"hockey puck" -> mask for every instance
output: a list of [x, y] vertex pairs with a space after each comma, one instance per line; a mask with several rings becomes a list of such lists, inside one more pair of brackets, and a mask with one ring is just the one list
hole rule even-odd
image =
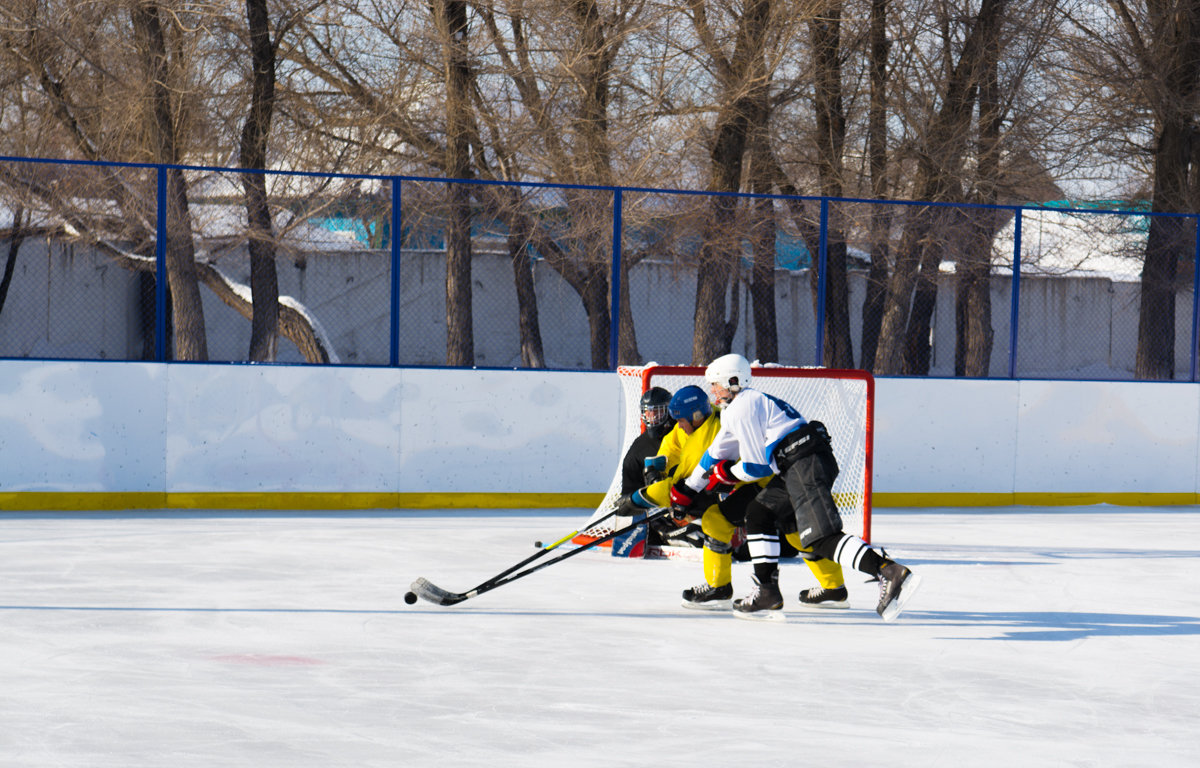
[[537, 548], [543, 548], [543, 542], [539, 540], [534, 542], [534, 547]]
[[405, 603], [411, 605], [416, 603], [418, 599], [417, 595], [413, 592], [409, 591], [404, 595], [404, 599]]

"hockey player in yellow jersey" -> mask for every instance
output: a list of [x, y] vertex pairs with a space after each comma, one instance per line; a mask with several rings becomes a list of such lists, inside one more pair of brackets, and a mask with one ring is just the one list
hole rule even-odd
[[[664, 458], [667, 474], [663, 479], [631, 494], [623, 508], [631, 514], [650, 507], [669, 505], [672, 485], [688, 476], [698, 465], [706, 450], [720, 430], [720, 414], [711, 407], [707, 394], [699, 386], [684, 386], [673, 395], [668, 406], [668, 411], [676, 426], [663, 438], [658, 455]], [[684, 607], [708, 610], [729, 609], [732, 601], [732, 540], [737, 527], [744, 524], [746, 506], [762, 488], [764, 481], [744, 484], [719, 502], [715, 496], [708, 505], [699, 504], [701, 529], [704, 535], [703, 559], [704, 583], [683, 591], [682, 602]], [[820, 587], [805, 591], [811, 599], [806, 601], [803, 592], [800, 603], [822, 608], [848, 607], [841, 566], [829, 560], [805, 558]], [[806, 556], [795, 532], [784, 532], [789, 541]]]

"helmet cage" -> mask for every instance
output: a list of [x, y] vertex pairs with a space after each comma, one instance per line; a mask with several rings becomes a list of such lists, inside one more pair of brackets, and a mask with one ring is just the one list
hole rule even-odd
[[640, 402], [641, 419], [646, 428], [660, 426], [669, 423], [668, 405], [671, 399], [670, 392], [660, 387], [653, 387], [642, 395]]

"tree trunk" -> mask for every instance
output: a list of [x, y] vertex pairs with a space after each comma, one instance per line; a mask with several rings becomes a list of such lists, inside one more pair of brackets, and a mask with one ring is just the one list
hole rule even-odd
[[20, 248], [26, 236], [25, 217], [24, 208], [18, 204], [12, 212], [12, 225], [9, 236], [9, 245], [2, 277], [0, 277], [0, 315], [2, 313], [13, 277]]
[[642, 362], [636, 335], [636, 328], [634, 323], [630, 304], [629, 283], [629, 272], [635, 262], [623, 257], [620, 261], [620, 308], [618, 326], [618, 365], [636, 365]]
[[[1141, 379], [1157, 379], [1168, 380], [1174, 378], [1175, 318], [1175, 296], [1178, 261], [1192, 250], [1183, 220], [1175, 217], [1151, 216], [1141, 282], [1136, 363], [1136, 378]], [[1162, 126], [1155, 155], [1153, 211], [1178, 211], [1186, 200], [1188, 167], [1190, 120], [1182, 117], [1175, 123]]]
[[[760, 91], [768, 85], [762, 73], [762, 60], [771, 11], [771, 0], [749, 0], [738, 20], [733, 52], [727, 61], [719, 50], [711, 50], [710, 55], [719, 61], [717, 67], [721, 74], [722, 99], [716, 118], [713, 141], [710, 147], [711, 171], [710, 192], [735, 193], [741, 189], [743, 161], [752, 129], [751, 119], [761, 107]], [[740, 245], [735, 226], [737, 199], [719, 193], [710, 199], [711, 213], [704, 226], [704, 238], [699, 255], [693, 337], [692, 364], [702, 365], [729, 351], [737, 325], [737, 273]], [[693, 2], [693, 24], [703, 28], [702, 36], [712, 39], [703, 11]], [[726, 294], [733, 292], [728, 316], [726, 312]]]
[[[467, 184], [447, 184], [446, 278], [447, 366], [474, 366], [473, 318], [471, 274], [472, 251], [470, 234], [471, 222], [470, 190]], [[444, 43], [444, 71], [446, 87], [446, 170], [450, 178], [465, 179], [471, 176], [470, 143], [470, 91], [471, 75], [469, 64], [467, 4], [462, 0], [435, 0]]]
[[[817, 131], [818, 175], [822, 195], [831, 198], [842, 197], [844, 192], [843, 157], [846, 134], [846, 120], [843, 103], [840, 38], [842, 7], [840, 0], [828, 0], [809, 23], [814, 63], [814, 105]], [[832, 205], [829, 210], [824, 282], [825, 288], [823, 346], [823, 364], [829, 367], [852, 368], [854, 363], [849, 323], [849, 305], [846, 269], [847, 255], [842, 210]], [[814, 317], [818, 303], [814, 293]], [[811, 274], [818, 278], [818, 269], [813, 269]]]
[[[775, 277], [777, 226], [774, 200], [765, 197], [754, 200], [751, 239], [753, 246], [753, 262], [750, 288], [755, 337], [755, 356], [763, 363], [779, 361], [777, 316], [775, 303], [776, 285]], [[771, 188], [768, 178], [756, 170], [753, 174], [755, 178], [755, 193], [768, 194]], [[761, 164], [760, 151], [754, 151], [752, 165], [755, 169]]]
[[[731, 289], [736, 293], [738, 253], [735, 248], [736, 212], [737, 199], [730, 196], [712, 197], [710, 217], [705, 223], [697, 268], [693, 345], [691, 364], [704, 366], [713, 359], [730, 351], [731, 328], [736, 331], [737, 313], [727, 316], [727, 296]], [[740, 178], [741, 147], [729, 151], [737, 153], [736, 166]], [[726, 157], [713, 165], [725, 163], [724, 170], [729, 171], [730, 157]]]
[[[254, 362], [276, 361], [278, 347], [279, 301], [278, 279], [275, 260], [275, 245], [272, 221], [267, 202], [266, 178], [264, 173], [243, 173], [242, 179], [249, 229], [248, 244], [252, 301], [251, 337], [248, 358]], [[275, 49], [271, 41], [266, 0], [245, 0], [252, 65], [250, 110], [243, 128], [239, 147], [241, 167], [247, 169], [266, 169], [266, 151], [275, 102]]]
[[[942, 251], [933, 222], [940, 217], [928, 209], [914, 208], [909, 211], [909, 217], [890, 280], [874, 367], [879, 374], [920, 373], [927, 370], [929, 354], [929, 315], [936, 300], [936, 270]], [[979, 85], [984, 74], [985, 57], [991, 41], [999, 32], [1006, 0], [984, 0], [964, 42], [958, 61], [948, 79], [942, 106], [932, 120], [919, 161], [914, 186], [916, 200], [939, 202], [961, 197], [958, 180]], [[919, 287], [922, 295], [915, 296], [913, 291]]]
[[[986, 377], [989, 373], [994, 334], [991, 322], [991, 249], [1000, 218], [999, 211], [993, 207], [955, 212], [958, 225], [951, 229], [952, 242], [965, 244], [956, 255], [959, 276], [956, 301], [955, 376]], [[984, 75], [979, 98], [979, 144], [976, 198], [979, 203], [993, 205], [998, 202], [997, 186], [1001, 180], [1001, 130], [1004, 113], [998, 81], [999, 51], [999, 35], [985, 49]]]
[[939, 213], [934, 219], [940, 222], [932, 236], [927, 238], [921, 250], [920, 262], [916, 275], [908, 326], [905, 336], [903, 371], [906, 375], [928, 376], [931, 363], [932, 341], [932, 319], [936, 306], [938, 290], [939, 267], [944, 255], [945, 242], [944, 223], [945, 217]]
[[[203, 361], [208, 359], [204, 315], [199, 290], [186, 183], [181, 170], [173, 168], [166, 171], [167, 184], [166, 261], [168, 286], [172, 296], [172, 323], [175, 334], [174, 351], [177, 360]], [[175, 136], [175, 120], [171, 100], [169, 59], [157, 2], [138, 2], [131, 10], [131, 18], [142, 57], [149, 90], [148, 104], [150, 116], [148, 126], [156, 162], [176, 165], [179, 161]]]
[[[889, 44], [886, 28], [889, 0], [872, 0], [869, 25], [870, 47], [870, 92], [868, 112], [867, 147], [872, 197], [878, 201], [888, 198], [887, 169], [887, 95]], [[862, 311], [861, 368], [873, 370], [883, 312], [890, 266], [890, 232], [892, 220], [891, 207], [879, 202], [870, 209], [870, 265], [867, 276]]]
[[545, 368], [546, 364], [540, 332], [539, 314], [529, 247], [529, 224], [522, 215], [510, 215], [508, 226], [508, 244], [517, 298], [521, 366], [531, 368]]
[[[1195, 103], [1200, 90], [1200, 2], [1191, 0], [1181, 3], [1146, 3], [1152, 19], [1156, 45], [1142, 62], [1160, 88], [1154, 110], [1156, 118], [1152, 211], [1168, 213], [1190, 212], [1192, 182], [1200, 170], [1189, 166], [1196, 137]], [[1180, 218], [1169, 216], [1151, 216], [1142, 274], [1135, 376], [1140, 379], [1173, 379], [1175, 364], [1175, 297], [1180, 259], [1190, 259], [1194, 243], [1192, 227]], [[1159, 53], [1160, 59], [1148, 58], [1151, 52]]]

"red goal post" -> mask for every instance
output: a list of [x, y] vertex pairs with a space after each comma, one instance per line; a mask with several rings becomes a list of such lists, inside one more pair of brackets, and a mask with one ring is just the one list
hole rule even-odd
[[[790, 403], [808, 420], [819, 420], [827, 426], [840, 470], [832, 492], [842, 516], [845, 531], [870, 542], [874, 391], [874, 380], [869, 372], [861, 370], [767, 365], [752, 367], [752, 387]], [[621, 448], [614, 477], [604, 499], [583, 529], [579, 539], [585, 541], [612, 531], [613, 517], [591, 525], [616, 508], [621, 490], [621, 461], [633, 440], [642, 430], [639, 403], [642, 393], [657, 385], [673, 392], [692, 383], [708, 392], [709, 388], [703, 377], [704, 367], [649, 364], [645, 366], [620, 366], [617, 371], [622, 385], [624, 408]]]

